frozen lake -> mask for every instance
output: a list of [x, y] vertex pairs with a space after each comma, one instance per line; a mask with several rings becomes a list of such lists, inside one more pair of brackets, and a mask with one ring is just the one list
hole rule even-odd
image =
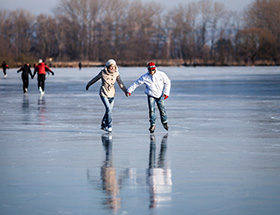
[[[116, 94], [113, 115], [113, 135], [106, 135], [100, 129], [100, 123], [104, 113], [104, 108], [98, 95], [100, 81], [92, 86], [89, 91], [85, 90], [86, 83], [99, 72], [101, 68], [84, 68], [80, 71], [73, 68], [53, 69], [55, 76], [48, 76], [46, 82], [46, 94], [42, 98], [37, 89], [37, 80], [30, 80], [28, 95], [23, 95], [20, 74], [16, 74], [16, 69], [9, 69], [7, 79], [3, 79], [3, 72], [0, 76], [0, 214], [7, 215], [27, 214], [32, 215], [70, 214], [77, 215], [129, 214], [138, 215], [152, 214], [165, 215], [173, 214], [246, 215], [280, 214], [280, 67], [198, 67], [194, 68], [178, 67], [162, 67], [172, 81], [171, 94], [166, 101], [170, 129], [167, 133], [160, 124], [158, 111], [155, 135], [151, 137], [148, 131], [149, 126], [147, 101], [143, 86], [139, 88], [127, 99], [116, 84]], [[145, 68], [121, 68], [119, 73], [127, 86], [145, 72]]]

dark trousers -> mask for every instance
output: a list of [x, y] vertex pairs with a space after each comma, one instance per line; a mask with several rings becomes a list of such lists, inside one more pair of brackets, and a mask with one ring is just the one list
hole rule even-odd
[[43, 74], [38, 74], [38, 80], [37, 78], [38, 82], [38, 90], [39, 88], [40, 86], [44, 92], [45, 88], [45, 75]]
[[22, 79], [23, 85], [23, 93], [26, 93], [29, 85], [29, 79], [28, 78], [24, 78]]

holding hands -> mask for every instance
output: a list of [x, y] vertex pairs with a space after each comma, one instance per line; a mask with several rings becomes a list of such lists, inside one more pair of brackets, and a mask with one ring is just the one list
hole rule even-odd
[[[127, 91], [125, 94], [127, 97], [131, 96], [131, 93]], [[166, 100], [169, 96], [164, 94], [163, 95], [164, 100]]]

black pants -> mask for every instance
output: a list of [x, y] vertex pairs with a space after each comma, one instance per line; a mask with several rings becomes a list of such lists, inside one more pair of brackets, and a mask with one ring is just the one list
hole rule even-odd
[[29, 79], [27, 78], [22, 78], [23, 86], [23, 93], [26, 93], [29, 85]]
[[5, 76], [6, 74], [6, 68], [3, 68], [3, 72]]
[[38, 74], [38, 80], [37, 78], [38, 82], [38, 90], [39, 88], [40, 86], [43, 92], [45, 88], [45, 75], [43, 74]]

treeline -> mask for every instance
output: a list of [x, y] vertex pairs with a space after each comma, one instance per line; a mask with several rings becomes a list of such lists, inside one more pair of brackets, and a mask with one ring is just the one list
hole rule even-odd
[[99, 61], [103, 62], [109, 58], [114, 58], [125, 63], [141, 61], [152, 59], [164, 62], [182, 62], [189, 65], [196, 64], [235, 65], [254, 64], [258, 62], [265, 64], [279, 65], [280, 61], [280, 14], [280, 0], [257, 0], [246, 8], [242, 14], [227, 10], [223, 4], [209, 0], [201, 0], [167, 9], [153, 2], [145, 3], [135, 0], [61, 0], [52, 15], [43, 14], [36, 16], [26, 11], [20, 10], [10, 11], [0, 10], [0, 60], [15, 62], [21, 62], [32, 61], [39, 58], [52, 58], [56, 61]]

